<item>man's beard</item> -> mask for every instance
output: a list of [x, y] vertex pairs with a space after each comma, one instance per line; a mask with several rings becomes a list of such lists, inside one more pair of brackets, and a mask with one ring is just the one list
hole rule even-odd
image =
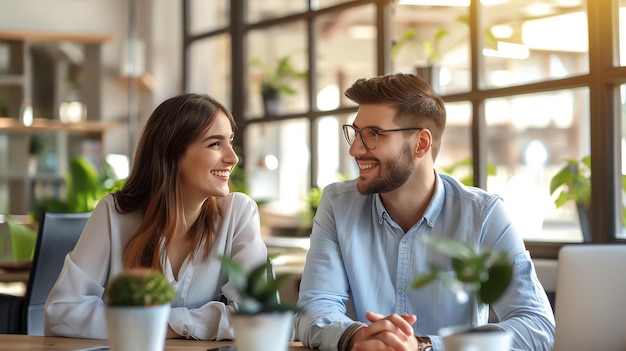
[[362, 194], [385, 193], [393, 191], [397, 189], [404, 184], [416, 168], [413, 162], [413, 155], [410, 144], [407, 144], [401, 152], [398, 158], [393, 158], [384, 162], [379, 162], [379, 172], [380, 174], [378, 178], [370, 180], [370, 182], [366, 183], [361, 180], [357, 183], [357, 189]]

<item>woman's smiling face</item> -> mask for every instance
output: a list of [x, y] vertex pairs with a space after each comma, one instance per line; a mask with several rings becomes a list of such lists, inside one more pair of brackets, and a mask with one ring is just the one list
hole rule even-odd
[[219, 197], [226, 196], [229, 192], [229, 175], [239, 160], [232, 146], [234, 135], [229, 119], [221, 110], [217, 115], [213, 123], [200, 138], [189, 145], [179, 163], [179, 172], [181, 192], [184, 199], [201, 202], [208, 197], [214, 196]]

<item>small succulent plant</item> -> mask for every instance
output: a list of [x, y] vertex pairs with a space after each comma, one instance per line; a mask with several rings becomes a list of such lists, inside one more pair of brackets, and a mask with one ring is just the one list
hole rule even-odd
[[235, 286], [240, 298], [238, 313], [250, 315], [260, 313], [282, 311], [286, 311], [301, 312], [300, 308], [294, 303], [288, 302], [280, 302], [278, 296], [279, 289], [287, 282], [289, 275], [281, 275], [275, 278], [273, 274], [272, 265], [270, 260], [254, 268], [248, 273], [235, 261], [223, 255], [222, 263], [229, 276], [230, 280]]
[[175, 292], [165, 277], [162, 272], [146, 268], [133, 268], [125, 271], [116, 276], [108, 285], [106, 291], [106, 295], [108, 299], [107, 304], [115, 306], [153, 306], [166, 304], [172, 301], [175, 296]]

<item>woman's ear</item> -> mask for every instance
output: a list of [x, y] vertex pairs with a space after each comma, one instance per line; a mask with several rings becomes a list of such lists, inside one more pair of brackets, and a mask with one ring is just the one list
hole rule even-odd
[[432, 144], [432, 135], [429, 129], [423, 129], [418, 131], [417, 135], [418, 139], [418, 142], [415, 149], [415, 157], [420, 158], [425, 156], [431, 150]]

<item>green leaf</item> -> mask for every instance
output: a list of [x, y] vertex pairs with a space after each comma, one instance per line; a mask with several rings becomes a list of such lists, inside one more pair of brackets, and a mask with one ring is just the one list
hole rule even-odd
[[477, 251], [475, 247], [467, 243], [451, 239], [428, 235], [421, 238], [429, 245], [438, 251], [448, 255], [451, 260], [450, 264], [453, 270], [449, 272], [440, 267], [431, 264], [430, 273], [418, 275], [412, 283], [413, 289], [419, 289], [436, 279], [440, 280], [454, 292], [460, 302], [467, 301], [467, 287], [471, 291], [477, 293], [477, 297], [486, 303], [490, 304], [496, 301], [503, 293], [510, 283], [513, 269], [507, 253], [499, 250], [491, 250]]
[[458, 280], [462, 282], [467, 283], [479, 282], [483, 280], [482, 278], [484, 270], [483, 265], [483, 261], [478, 257], [473, 257], [462, 260], [454, 257], [450, 260], [452, 261], [452, 266], [456, 274]]
[[438, 251], [449, 256], [453, 258], [463, 259], [467, 259], [471, 258], [475, 256], [474, 249], [473, 247], [466, 243], [442, 237], [429, 235], [425, 235], [421, 238], [425, 243], [429, 245]]
[[432, 272], [428, 274], [420, 274], [415, 277], [412, 283], [411, 287], [414, 289], [418, 289], [429, 284], [435, 280], [436, 280], [437, 276], [437, 274], [433, 272]]
[[296, 312], [302, 311], [295, 304], [283, 303], [279, 303], [277, 297], [278, 292], [281, 286], [285, 284], [289, 279], [291, 275], [282, 275], [275, 278], [270, 274], [272, 266], [269, 257], [267, 263], [255, 267], [248, 275], [238, 263], [227, 257], [222, 256], [222, 262], [225, 270], [228, 272], [230, 280], [236, 288], [240, 298], [239, 309], [238, 313], [245, 314], [254, 314], [263, 311], [290, 310]]
[[508, 262], [500, 262], [491, 267], [488, 271], [488, 279], [480, 285], [479, 296], [484, 303], [491, 304], [498, 300], [506, 290], [512, 278], [513, 272], [513, 268]]
[[247, 283], [248, 281], [246, 273], [240, 265], [230, 258], [222, 255], [222, 264], [229, 277], [230, 282], [232, 282], [235, 287], [238, 291], [245, 291], [247, 288]]
[[267, 276], [267, 272], [270, 268], [268, 263], [257, 267], [248, 275], [247, 288], [247, 293], [253, 296], [258, 296], [264, 292], [268, 285]]
[[37, 232], [23, 224], [17, 223], [9, 217], [7, 217], [13, 252], [14, 261], [18, 263], [27, 260], [32, 260], [37, 237]]

